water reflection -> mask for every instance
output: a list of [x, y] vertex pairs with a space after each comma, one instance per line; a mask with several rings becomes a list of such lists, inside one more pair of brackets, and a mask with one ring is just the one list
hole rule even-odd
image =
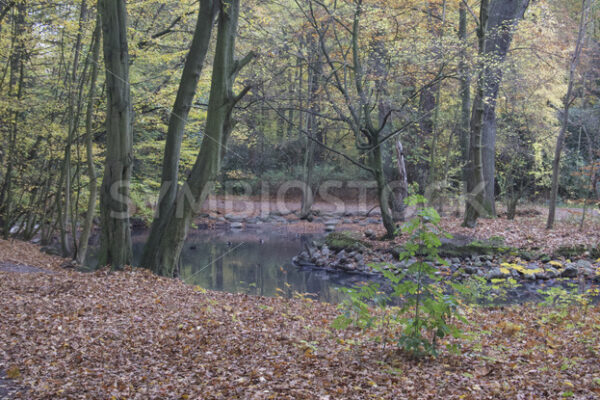
[[[331, 303], [338, 303], [343, 295], [336, 289], [342, 286], [352, 286], [364, 280], [365, 276], [342, 273], [333, 273], [315, 269], [301, 269], [291, 264], [291, 259], [301, 251], [306, 241], [313, 240], [310, 236], [272, 230], [264, 231], [197, 231], [189, 235], [181, 256], [181, 277], [187, 284], [198, 285], [207, 289], [264, 296], [272, 296], [293, 297], [296, 293], [309, 294], [312, 298]], [[136, 234], [133, 238], [135, 259], [140, 257], [147, 234]]]

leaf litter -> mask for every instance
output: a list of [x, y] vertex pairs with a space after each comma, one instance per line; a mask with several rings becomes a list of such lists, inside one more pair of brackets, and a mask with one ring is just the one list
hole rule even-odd
[[41, 253], [35, 245], [14, 241], [0, 241], [0, 261], [24, 264], [54, 272], [50, 274], [0, 271], [0, 368], [26, 390], [15, 396], [26, 399], [327, 399], [528, 399], [569, 397], [580, 399], [594, 399], [600, 397], [600, 309], [596, 306], [574, 309], [562, 321], [542, 317], [550, 311], [531, 305], [497, 308], [466, 308], [465, 313], [472, 324], [463, 327], [467, 335], [458, 341], [462, 349], [459, 355], [443, 351], [437, 359], [411, 360], [389, 345], [385, 346], [370, 339], [382, 332], [334, 331], [330, 326], [337, 313], [335, 306], [300, 297], [296, 299], [267, 298], [207, 291], [187, 285], [177, 280], [158, 277], [140, 268], [113, 273], [103, 270], [86, 274], [61, 268], [64, 260]]

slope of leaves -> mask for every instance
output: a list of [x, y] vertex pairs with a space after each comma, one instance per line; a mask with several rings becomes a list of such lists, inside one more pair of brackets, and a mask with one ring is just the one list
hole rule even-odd
[[139, 270], [110, 273], [103, 271], [91, 274], [60, 270], [62, 260], [41, 254], [34, 245], [0, 241], [0, 261], [22, 259], [30, 265], [48, 269], [54, 273], [30, 273], [0, 272], [0, 369], [6, 370], [30, 391], [22, 398], [101, 398], [178, 399], [199, 398], [222, 399], [402, 398], [421, 399], [555, 398], [566, 396], [590, 399], [600, 395], [600, 370], [598, 366], [600, 326], [600, 307], [574, 311], [564, 320], [558, 321], [547, 316], [550, 310], [530, 307], [466, 310], [473, 325], [464, 328], [472, 332], [461, 341], [462, 355], [444, 353], [436, 360], [411, 361], [392, 349], [366, 339], [381, 332], [332, 331], [330, 325], [337, 312], [334, 306], [314, 302], [301, 298], [290, 300], [210, 292]]

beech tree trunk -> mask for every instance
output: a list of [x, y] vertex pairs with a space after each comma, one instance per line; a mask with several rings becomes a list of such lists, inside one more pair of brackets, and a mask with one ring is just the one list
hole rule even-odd
[[143, 265], [156, 273], [167, 276], [176, 276], [178, 272], [179, 258], [192, 218], [200, 209], [211, 188], [211, 184], [217, 177], [223, 152], [227, 139], [235, 124], [231, 117], [234, 106], [249, 91], [248, 86], [237, 95], [233, 94], [233, 85], [238, 72], [253, 58], [252, 53], [241, 60], [234, 60], [235, 42], [239, 12], [239, 0], [221, 0], [219, 10], [217, 42], [215, 51], [206, 125], [200, 151], [190, 174], [183, 186], [178, 189], [174, 200], [167, 211], [161, 217], [165, 217], [166, 223], [162, 229], [156, 230], [146, 244]]
[[149, 237], [147, 241], [142, 259], [142, 266], [152, 268], [156, 261], [156, 246], [168, 221], [169, 213], [177, 195], [179, 166], [182, 141], [188, 116], [195, 96], [199, 79], [201, 75], [208, 50], [215, 16], [219, 9], [217, 0], [201, 0], [199, 6], [199, 10], [194, 35], [181, 77], [178, 91], [170, 117], [164, 154], [161, 181], [161, 190], [158, 203], [157, 212], [151, 226]]
[[107, 109], [106, 122], [106, 156], [104, 173], [100, 195], [102, 227], [100, 265], [111, 265], [114, 270], [132, 263], [131, 237], [128, 206], [131, 171], [133, 159], [132, 148], [132, 110], [129, 81], [129, 57], [127, 39], [127, 16], [125, 0], [99, 0], [99, 9], [102, 20], [104, 59], [106, 74]]
[[502, 66], [508, 52], [516, 26], [523, 17], [530, 0], [495, 0], [490, 3], [489, 8], [484, 50], [485, 67], [483, 73], [483, 94], [484, 104], [482, 124], [482, 153], [483, 171], [485, 186], [484, 195], [486, 212], [492, 217], [496, 215], [495, 204], [495, 155], [497, 124], [496, 119], [496, 102], [502, 77]]
[[479, 25], [477, 33], [479, 45], [480, 67], [477, 84], [477, 92], [473, 104], [473, 108], [470, 125], [469, 158], [467, 165], [468, 177], [467, 182], [467, 194], [465, 214], [464, 218], [463, 225], [469, 227], [474, 227], [479, 216], [485, 211], [484, 202], [484, 194], [485, 184], [483, 175], [482, 156], [482, 126], [484, 107], [484, 86], [483, 61], [482, 57], [484, 52], [485, 38], [485, 34], [487, 25], [489, 0], [481, 0]]

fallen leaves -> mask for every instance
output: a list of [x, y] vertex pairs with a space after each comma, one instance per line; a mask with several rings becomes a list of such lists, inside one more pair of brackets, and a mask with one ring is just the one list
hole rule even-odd
[[572, 392], [575, 398], [596, 398], [600, 384], [598, 360], [600, 349], [600, 309], [596, 306], [574, 311], [564, 323], [542, 323], [539, 315], [544, 309], [531, 306], [468, 310], [471, 325], [462, 327], [470, 333], [461, 341], [462, 355], [443, 352], [437, 360], [409, 361], [390, 344], [386, 346], [367, 339], [382, 332], [332, 331], [329, 325], [338, 312], [334, 306], [301, 299], [289, 300], [205, 291], [174, 280], [157, 277], [144, 270], [86, 274], [60, 269], [61, 260], [40, 254], [34, 246], [22, 243], [0, 241], [0, 262], [15, 246], [17, 254], [27, 254], [26, 264], [52, 269], [53, 274], [0, 272], [0, 367], [30, 391], [22, 398], [189, 399], [230, 399], [409, 398], [414, 399], [557, 398]]

